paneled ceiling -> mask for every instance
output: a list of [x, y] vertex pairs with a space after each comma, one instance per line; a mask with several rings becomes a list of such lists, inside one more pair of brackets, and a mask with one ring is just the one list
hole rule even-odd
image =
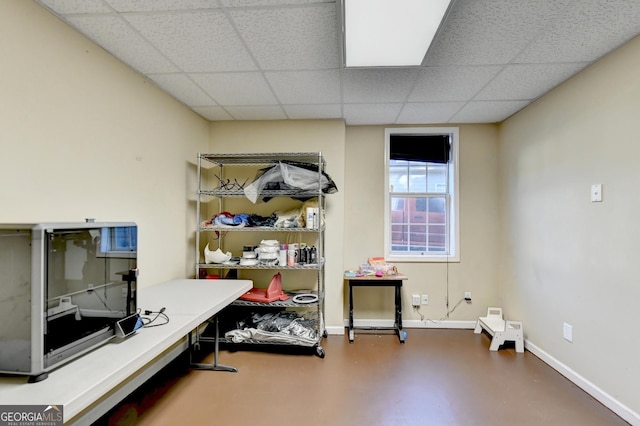
[[455, 0], [421, 66], [389, 69], [345, 69], [342, 64], [341, 3], [327, 0], [36, 0], [43, 6], [197, 113], [210, 120], [342, 119], [349, 125], [463, 123], [488, 123], [501, 122], [603, 56], [640, 33], [640, 0]]

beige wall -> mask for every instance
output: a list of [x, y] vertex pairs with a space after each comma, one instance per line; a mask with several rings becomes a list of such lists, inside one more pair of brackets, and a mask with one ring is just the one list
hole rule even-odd
[[[345, 179], [344, 175], [345, 165], [344, 145], [345, 137], [345, 126], [342, 120], [328, 120], [324, 121], [273, 121], [251, 122], [217, 122], [211, 124], [211, 138], [209, 149], [215, 153], [296, 152], [321, 152], [327, 161], [327, 172], [337, 185], [339, 192], [326, 196], [326, 216], [327, 230], [325, 238], [326, 267], [325, 272], [326, 294], [326, 325], [333, 333], [337, 330], [342, 331], [342, 294], [343, 252]], [[278, 201], [274, 200], [257, 206], [261, 215], [268, 215], [274, 210], [269, 207]], [[283, 286], [292, 285], [286, 281], [287, 276], [283, 276]]]
[[192, 273], [194, 260], [192, 245], [196, 211], [188, 199], [194, 200], [196, 152], [206, 149], [208, 142], [208, 123], [160, 91], [139, 75], [31, 1], [9, 0], [0, 2], [0, 134], [0, 222], [83, 221], [86, 216], [107, 221], [135, 221], [139, 226], [140, 259], [140, 287]]
[[[453, 321], [473, 321], [482, 313], [486, 313], [486, 306], [497, 302], [499, 251], [497, 127], [493, 125], [461, 125], [459, 153], [460, 182], [460, 229], [461, 237], [460, 262], [444, 263], [397, 263], [398, 268], [409, 277], [403, 288], [403, 318], [408, 326], [435, 326], [434, 322], [444, 318]], [[345, 269], [355, 269], [369, 257], [384, 255], [383, 236], [384, 206], [384, 127], [380, 126], [347, 127], [346, 139], [345, 202]], [[391, 289], [354, 288], [354, 316], [359, 319], [393, 319], [393, 297]], [[417, 312], [411, 308], [411, 294], [428, 294], [430, 301]], [[465, 291], [471, 291], [473, 302], [469, 304], [463, 302], [447, 317], [446, 299], [449, 294], [449, 311], [463, 298]]]
[[[637, 264], [640, 257], [640, 223], [638, 219], [640, 176], [640, 123], [638, 116], [640, 105], [640, 38], [637, 38], [567, 82], [503, 124], [500, 130], [501, 177], [503, 201], [501, 207], [504, 236], [501, 264], [505, 270], [500, 293], [507, 315], [524, 321], [525, 336], [530, 342], [606, 394], [635, 411], [635, 422], [640, 422], [640, 400], [638, 396], [640, 335], [638, 331], [640, 290]], [[590, 202], [590, 186], [597, 183], [603, 184], [603, 203]], [[573, 326], [573, 344], [563, 340], [563, 326], [565, 322]]]

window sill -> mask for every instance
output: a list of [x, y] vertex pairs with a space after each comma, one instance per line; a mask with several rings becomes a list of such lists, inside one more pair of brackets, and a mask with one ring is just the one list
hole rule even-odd
[[435, 255], [413, 256], [409, 255], [405, 256], [390, 255], [386, 257], [386, 261], [393, 263], [455, 263], [459, 263], [460, 259], [458, 255], [453, 255], [449, 256], [445, 255]]

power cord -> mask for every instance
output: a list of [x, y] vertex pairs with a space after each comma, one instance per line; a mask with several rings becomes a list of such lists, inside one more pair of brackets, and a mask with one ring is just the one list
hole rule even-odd
[[[439, 320], [435, 320], [427, 318], [426, 321], [431, 322], [438, 324], [442, 321], [448, 319], [450, 314], [454, 312], [459, 305], [464, 301], [466, 301], [467, 300], [463, 297], [455, 304], [453, 308], [446, 313], [445, 316], [441, 317]], [[417, 311], [421, 318], [421, 321], [425, 321], [424, 316], [420, 311], [420, 307], [418, 306], [413, 306], [414, 310]]]
[[413, 310], [419, 314], [420, 316], [420, 321], [424, 321], [424, 314], [422, 314], [420, 310], [420, 306], [413, 306]]
[[[147, 328], [161, 326], [166, 324], [170, 321], [168, 316], [164, 312], [167, 308], [163, 307], [158, 311], [144, 310], [144, 316], [140, 315], [142, 309], [138, 309], [138, 313], [142, 319], [144, 324], [144, 327]], [[159, 318], [164, 321], [159, 323], [154, 324], [155, 321], [159, 319]], [[149, 317], [150, 315], [154, 315], [153, 317]]]

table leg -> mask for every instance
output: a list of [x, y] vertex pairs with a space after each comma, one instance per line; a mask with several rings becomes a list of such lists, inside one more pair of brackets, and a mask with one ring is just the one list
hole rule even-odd
[[[217, 371], [238, 372], [237, 368], [218, 364], [219, 350], [219, 336], [218, 319], [217, 314], [214, 319], [215, 323], [214, 353], [214, 364], [200, 363], [194, 363], [192, 360], [192, 336], [190, 331], [188, 336], [189, 350], [190, 362], [190, 366], [192, 369], [203, 370]], [[197, 328], [196, 331], [197, 334]]]
[[349, 342], [352, 343], [354, 342], [354, 335], [353, 312], [353, 287], [351, 283], [351, 281], [349, 281], [349, 327], [348, 332]]
[[405, 343], [405, 334], [402, 327], [402, 307], [401, 286], [401, 282], [395, 286], [395, 296], [396, 314], [395, 325], [400, 343]]

